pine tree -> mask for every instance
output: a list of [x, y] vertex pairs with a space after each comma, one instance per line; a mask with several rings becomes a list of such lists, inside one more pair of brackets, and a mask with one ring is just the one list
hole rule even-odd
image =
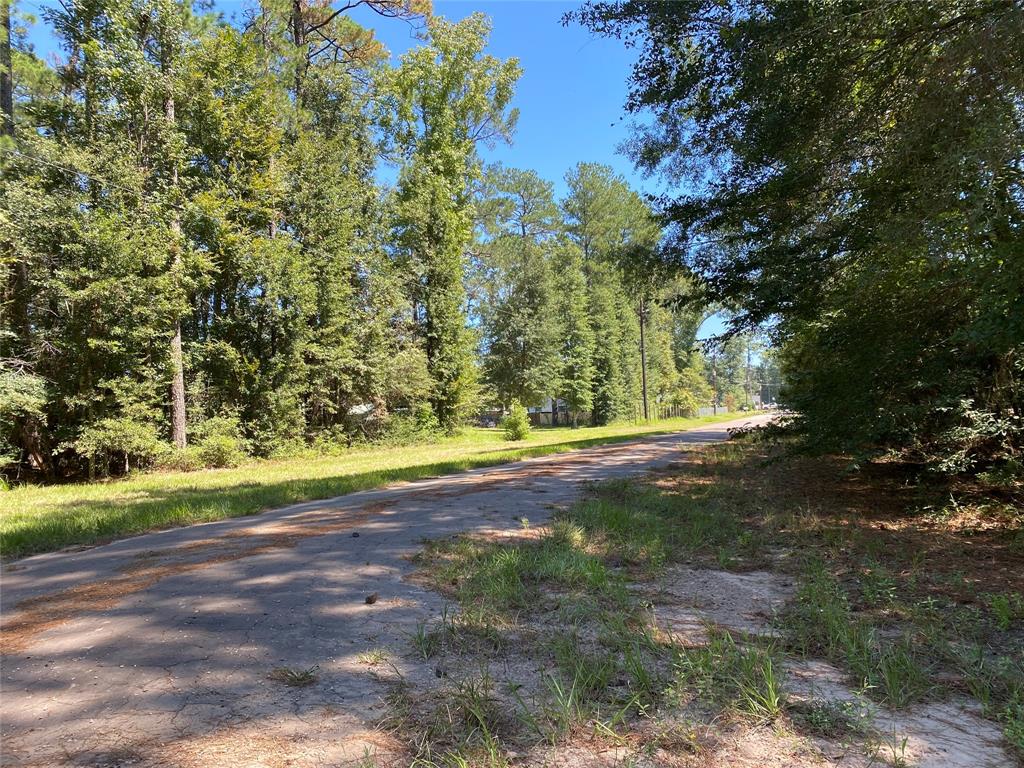
[[471, 335], [466, 327], [465, 292], [463, 284], [464, 252], [472, 237], [471, 180], [480, 174], [475, 142], [485, 139], [509, 139], [516, 115], [507, 108], [520, 71], [515, 59], [503, 62], [484, 53], [490, 23], [478, 13], [457, 24], [436, 17], [428, 23], [429, 43], [406, 54], [393, 79], [394, 117], [403, 163], [399, 177], [396, 201], [397, 239], [415, 277], [415, 298], [422, 324], [429, 372], [435, 383], [431, 401], [438, 422], [447, 430], [457, 426], [476, 386], [473, 368]]
[[560, 335], [559, 352], [560, 366], [558, 395], [566, 401], [573, 427], [577, 426], [581, 417], [594, 408], [595, 353], [595, 340], [588, 307], [587, 284], [581, 250], [568, 240], [558, 243], [553, 258], [555, 277], [555, 308]]
[[485, 301], [481, 316], [484, 346], [483, 363], [486, 381], [492, 388], [504, 408], [515, 399], [527, 405], [539, 405], [559, 389], [558, 339], [560, 332], [554, 305], [555, 291], [551, 261], [550, 238], [560, 224], [551, 184], [540, 179], [535, 172], [493, 167], [486, 172], [477, 204], [480, 227], [488, 238], [480, 246], [480, 259], [486, 276]]

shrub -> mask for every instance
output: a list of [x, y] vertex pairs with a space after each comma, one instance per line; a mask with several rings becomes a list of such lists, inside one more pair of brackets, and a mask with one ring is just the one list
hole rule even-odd
[[196, 455], [204, 467], [231, 467], [241, 463], [247, 456], [247, 441], [242, 437], [240, 423], [236, 417], [223, 415], [209, 418], [200, 425], [196, 431], [197, 442], [195, 450]]
[[84, 427], [78, 437], [70, 446], [83, 457], [99, 463], [100, 470], [106, 474], [113, 459], [123, 459], [123, 469], [125, 473], [129, 472], [133, 463], [136, 468], [152, 465], [158, 457], [167, 453], [167, 446], [160, 440], [156, 426], [152, 422], [136, 420], [129, 417], [102, 418]]
[[440, 424], [430, 404], [426, 402], [422, 402], [415, 407], [415, 421], [417, 430], [423, 433], [435, 433], [441, 430]]
[[195, 446], [189, 446], [183, 450], [173, 448], [159, 457], [155, 465], [158, 470], [186, 472], [195, 471], [203, 468], [204, 464]]
[[505, 439], [509, 441], [518, 441], [526, 439], [530, 433], [530, 424], [526, 408], [520, 404], [519, 400], [513, 400], [511, 405], [509, 414], [505, 416], [501, 423]]
[[439, 423], [430, 406], [424, 403], [416, 407], [414, 413], [394, 414], [389, 415], [383, 431], [376, 441], [388, 445], [407, 445], [427, 441], [441, 431]]

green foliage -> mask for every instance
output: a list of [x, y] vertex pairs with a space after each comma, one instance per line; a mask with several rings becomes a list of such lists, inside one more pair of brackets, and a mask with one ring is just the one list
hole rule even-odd
[[557, 212], [550, 183], [542, 182], [535, 173], [501, 168], [489, 170], [480, 204], [486, 212], [481, 225], [491, 238], [483, 245], [482, 265], [485, 299], [481, 313], [484, 326], [484, 375], [500, 402], [507, 403], [514, 399], [534, 406], [559, 391], [559, 319], [555, 309], [555, 288], [549, 236], [558, 225]]
[[1024, 619], [1024, 595], [1017, 593], [997, 594], [988, 596], [989, 608], [997, 628], [1002, 631], [1009, 631], [1015, 623]]
[[[137, 420], [130, 417], [107, 417], [86, 425], [71, 446], [79, 454], [90, 460], [90, 466], [94, 466], [102, 474], [107, 474], [112, 468], [116, 471], [122, 468], [127, 473], [133, 464], [138, 468], [151, 465], [160, 455], [168, 450], [167, 445], [160, 440], [156, 426], [150, 422]], [[110, 466], [115, 459], [120, 460], [117, 467]]]
[[215, 468], [236, 466], [246, 458], [247, 441], [243, 438], [241, 424], [236, 416], [215, 416], [204, 421], [197, 432], [196, 456], [203, 466]]
[[588, 311], [587, 286], [582, 255], [578, 247], [568, 242], [560, 242], [554, 255], [555, 287], [555, 310], [560, 328], [559, 377], [561, 385], [557, 391], [567, 404], [573, 425], [577, 424], [582, 413], [588, 413], [593, 409], [594, 395], [596, 340]]
[[[0, 155], [0, 276], [5, 286], [0, 350], [0, 455], [9, 476], [30, 470], [48, 479], [150, 466], [186, 469], [237, 464], [247, 455], [259, 457], [338, 451], [372, 441], [406, 444], [456, 429], [485, 404], [566, 402], [571, 421], [604, 423], [632, 417], [639, 394], [638, 312], [656, 271], [633, 269], [626, 255], [643, 251], [646, 266], [660, 231], [645, 202], [608, 168], [585, 163], [569, 173], [569, 195], [559, 206], [550, 183], [531, 171], [481, 166], [480, 146], [510, 139], [517, 119], [511, 104], [520, 66], [486, 53], [490, 24], [480, 13], [455, 23], [436, 16], [423, 21], [421, 40], [393, 66], [371, 34], [343, 12], [325, 22], [311, 3], [268, 5], [246, 29], [188, 3], [146, 1], [134, 6], [101, 1], [60, 7], [45, 16], [65, 62], [55, 67], [35, 55], [19, 22], [14, 37], [16, 152]], [[667, 403], [680, 385], [674, 313], [659, 294], [646, 316], [651, 397]], [[371, 1], [383, 16], [417, 22], [425, 4]], [[398, 167], [394, 185], [379, 181], [381, 161]]]
[[21, 430], [39, 430], [39, 419], [43, 418], [46, 399], [45, 382], [39, 377], [25, 371], [13, 370], [0, 365], [0, 464], [20, 460]]
[[518, 400], [514, 399], [511, 404], [508, 415], [502, 419], [501, 425], [506, 441], [518, 441], [526, 439], [530, 433], [530, 423], [526, 407], [521, 404]]
[[1024, 444], [1024, 259], [1024, 201], [1020, 173], [1024, 129], [1019, 108], [1024, 90], [1024, 7], [1009, 2], [864, 4], [852, 12], [842, 3], [613, 0], [587, 3], [572, 16], [596, 32], [625, 38], [639, 49], [626, 107], [654, 113], [631, 141], [632, 156], [648, 171], [660, 171], [684, 193], [665, 199], [661, 211], [670, 227], [664, 255], [696, 277], [699, 297], [739, 309], [732, 327], [744, 330], [770, 320], [782, 351], [786, 402], [797, 414], [793, 424], [814, 449], [868, 451], [891, 447], [946, 472], [974, 471], [1019, 455]]
[[422, 324], [428, 370], [435, 384], [430, 398], [441, 427], [450, 430], [458, 425], [466, 402], [472, 398], [475, 387], [470, 334], [466, 326], [463, 253], [472, 236], [472, 215], [469, 182], [480, 173], [474, 144], [482, 138], [509, 139], [517, 114], [507, 110], [520, 70], [515, 59], [504, 62], [484, 53], [490, 23], [479, 13], [461, 22], [455, 24], [436, 16], [428, 22], [429, 43], [404, 55], [390, 82], [394, 108], [392, 118], [396, 135], [403, 144], [405, 162], [399, 176], [396, 198], [396, 235], [415, 282], [414, 298], [423, 310]]

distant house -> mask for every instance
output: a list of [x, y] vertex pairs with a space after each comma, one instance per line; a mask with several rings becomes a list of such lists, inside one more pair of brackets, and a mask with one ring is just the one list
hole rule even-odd
[[570, 416], [567, 403], [561, 399], [554, 400], [548, 397], [542, 405], [528, 407], [528, 413], [530, 421], [533, 426], [566, 426], [570, 424]]

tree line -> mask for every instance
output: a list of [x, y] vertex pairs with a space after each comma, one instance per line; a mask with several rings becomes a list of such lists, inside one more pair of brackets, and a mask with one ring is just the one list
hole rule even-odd
[[679, 191], [659, 201], [668, 232], [662, 256], [694, 280], [693, 300], [735, 307], [733, 331], [768, 325], [785, 374], [783, 397], [794, 413], [789, 425], [810, 449], [874, 456], [892, 453], [944, 473], [988, 472], [1020, 478], [1024, 441], [1024, 84], [1024, 5], [1014, 0], [944, 0], [940, 2], [763, 2], [752, 0], [618, 0], [587, 3], [569, 18], [638, 49], [626, 108], [654, 116], [631, 140], [632, 156], [643, 169], [664, 174]]
[[[480, 14], [452, 23], [414, 0], [359, 0], [342, 5], [308, 0], [264, 0], [236, 24], [181, 0], [76, 0], [43, 12], [64, 53], [58, 64], [43, 61], [26, 42], [22, 15], [6, 13], [5, 117], [0, 205], [3, 292], [0, 337], [0, 429], [6, 467], [59, 477], [122, 471], [158, 459], [190, 466], [196, 444], [206, 451], [200, 462], [219, 463], [239, 451], [268, 455], [297, 448], [456, 428], [481, 409], [558, 398], [568, 404], [569, 421], [603, 423], [633, 415], [643, 398], [693, 409], [713, 396], [696, 334], [705, 310], [672, 308], [685, 276], [664, 277], [651, 259], [664, 233], [647, 203], [608, 167], [583, 163], [568, 172], [565, 200], [533, 172], [482, 165], [480, 147], [511, 139], [517, 118], [511, 103], [521, 67], [486, 53], [490, 22]], [[397, 62], [348, 12], [360, 5], [388, 23], [414, 25], [421, 40]], [[717, 399], [746, 397], [740, 367], [725, 365]]]

